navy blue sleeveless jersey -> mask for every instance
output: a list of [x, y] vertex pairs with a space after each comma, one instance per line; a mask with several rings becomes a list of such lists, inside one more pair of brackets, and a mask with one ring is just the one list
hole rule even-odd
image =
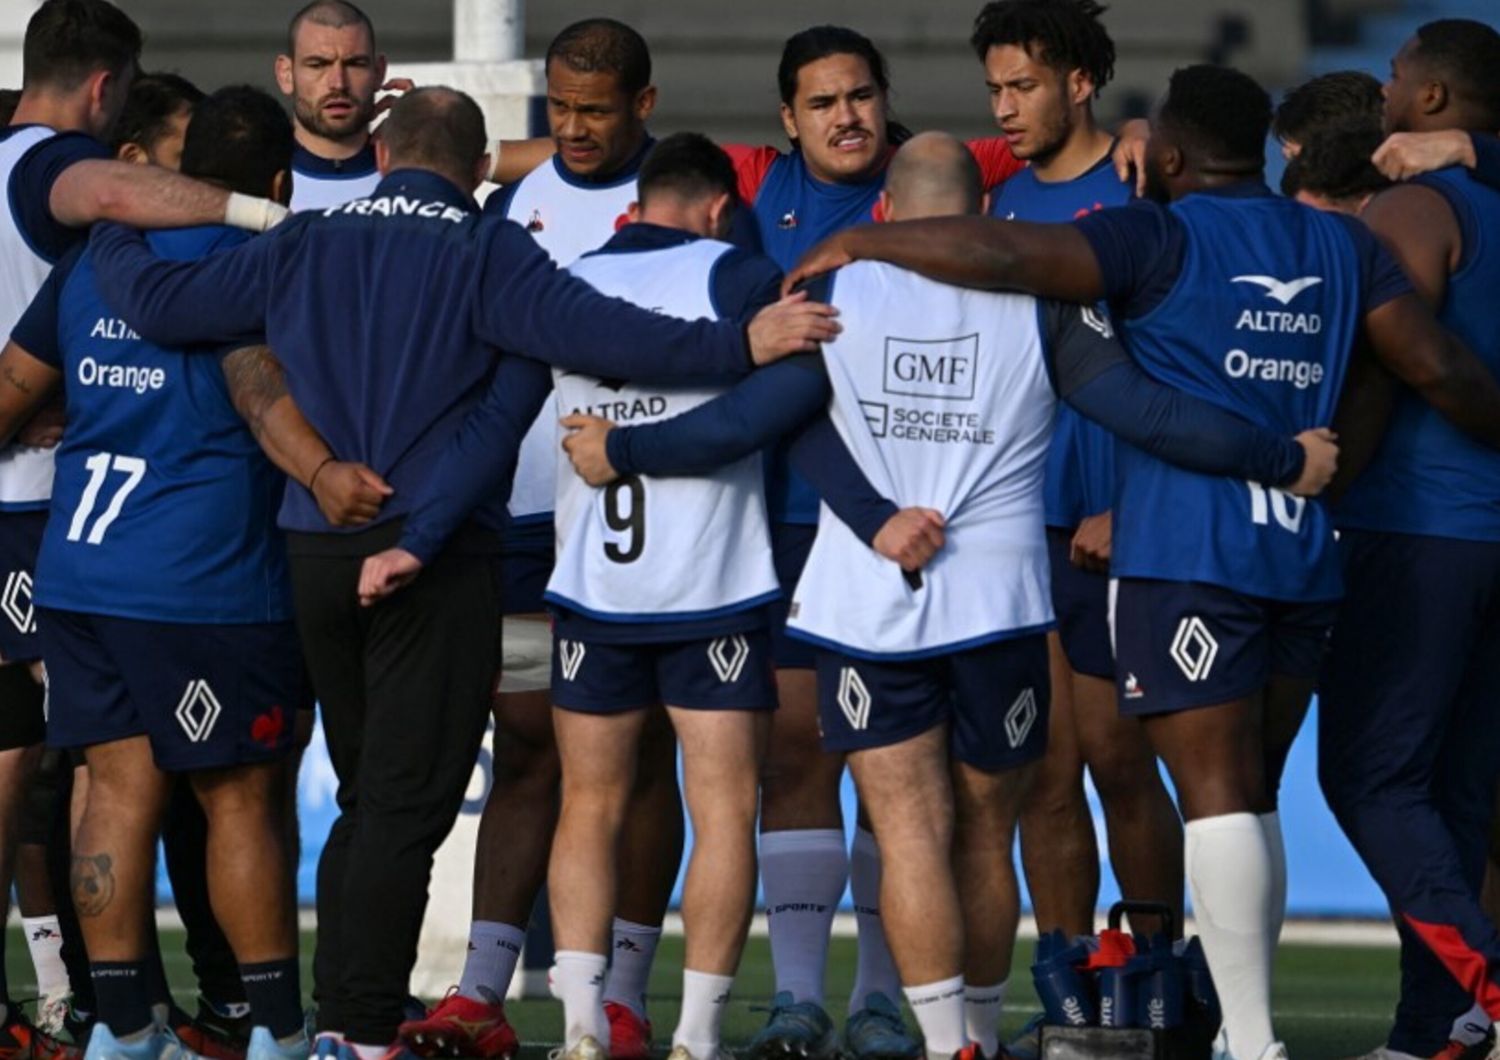
[[[1481, 541], [1500, 541], [1500, 454], [1462, 432], [1409, 389], [1402, 389], [1378, 452], [1337, 507], [1336, 520], [1341, 527]], [[1444, 195], [1459, 222], [1463, 246], [1458, 268], [1449, 278], [1438, 320], [1467, 344], [1492, 373], [1500, 377], [1500, 319], [1495, 301], [1500, 290], [1500, 190], [1479, 183], [1465, 169], [1454, 167], [1417, 180]]]
[[[1126, 346], [1143, 369], [1163, 383], [1220, 405], [1259, 425], [1288, 434], [1331, 424], [1354, 340], [1365, 314], [1387, 299], [1411, 290], [1397, 266], [1359, 222], [1275, 197], [1259, 182], [1190, 195], [1167, 208], [1148, 203], [1103, 211], [1075, 223], [1094, 247]], [[1324, 507], [1258, 483], [1186, 472], [1122, 443], [1118, 452], [1112, 571], [1116, 576], [1206, 582], [1258, 597], [1292, 601], [1336, 600], [1341, 584], [1330, 519]]]
[[[289, 585], [282, 537], [274, 522], [284, 480], [266, 458], [231, 402], [218, 355], [211, 349], [166, 349], [143, 340], [101, 299], [88, 249], [79, 247], [58, 265], [13, 332], [15, 342], [64, 374], [67, 427], [57, 455], [51, 511], [38, 562], [35, 602], [50, 608], [177, 623], [267, 623], [290, 619]], [[157, 232], [148, 237], [152, 250], [166, 258], [188, 261], [245, 241], [246, 232], [216, 226]]]
[[[1044, 483], [1044, 516], [1048, 527], [1075, 528], [1085, 517], [1107, 511], [1112, 505], [1115, 460], [1113, 435], [1065, 403], [1058, 405], [1052, 442], [1047, 459]], [[991, 191], [991, 215], [1002, 219], [1044, 223], [1071, 221], [1098, 210], [1125, 204], [1132, 197], [1131, 185], [1118, 179], [1108, 154], [1093, 167], [1073, 180], [1050, 182], [1039, 180], [1030, 166]]]

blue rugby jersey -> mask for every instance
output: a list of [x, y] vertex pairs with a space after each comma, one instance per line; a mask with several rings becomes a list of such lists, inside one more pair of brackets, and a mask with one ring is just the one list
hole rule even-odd
[[[1409, 388], [1402, 388], [1378, 451], [1338, 505], [1334, 517], [1340, 527], [1482, 541], [1500, 541], [1500, 453], [1459, 430]], [[1500, 289], [1500, 190], [1478, 182], [1466, 169], [1454, 167], [1416, 179], [1445, 197], [1458, 220], [1462, 239], [1461, 262], [1448, 280], [1438, 319], [1450, 331], [1462, 339], [1491, 372], [1500, 378], [1500, 317], [1495, 300]]]
[[[435, 172], [399, 169], [384, 178], [373, 197], [323, 211], [299, 214], [268, 234], [198, 263], [159, 261], [134, 231], [115, 225], [96, 226], [92, 244], [102, 294], [138, 331], [165, 345], [232, 340], [262, 331], [284, 365], [290, 394], [340, 459], [363, 461], [395, 487], [376, 524], [405, 515], [453, 433], [485, 392], [497, 367], [497, 350], [529, 356], [499, 356], [498, 370], [506, 374], [522, 433], [551, 385], [546, 368], [530, 358], [602, 376], [622, 373], [648, 380], [738, 376], [751, 368], [744, 331], [739, 323], [679, 322], [604, 296], [559, 269], [518, 224], [480, 219], [472, 198]], [[304, 487], [290, 482], [279, 521], [288, 530], [334, 534]], [[504, 528], [504, 494], [474, 513], [482, 526]]]
[[[1383, 302], [1411, 290], [1399, 267], [1358, 221], [1276, 197], [1258, 181], [1188, 195], [1167, 208], [1149, 202], [1103, 211], [1074, 222], [1094, 247], [1122, 336], [1136, 361], [1156, 379], [1288, 435], [1331, 423], [1354, 340], [1364, 316]], [[1335, 600], [1342, 590], [1330, 520], [1322, 503], [1290, 496], [1263, 483], [1197, 474], [1164, 463], [1132, 447], [1119, 445], [1112, 570], [1117, 576], [1207, 582], [1252, 595], [1295, 601]]]
[[[284, 477], [268, 461], [230, 399], [218, 356], [209, 350], [167, 349], [143, 340], [100, 298], [87, 248], [77, 248], [57, 266], [11, 335], [16, 343], [63, 374], [68, 425], [57, 453], [51, 509], [37, 567], [35, 602], [52, 608], [148, 620], [185, 623], [259, 623], [285, 621], [291, 617], [284, 543], [274, 521]], [[192, 260], [240, 243], [249, 237], [240, 230], [215, 226], [154, 233], [147, 238], [154, 251], [172, 260]]]
[[[1048, 526], [1071, 529], [1088, 517], [1108, 510], [1112, 503], [1115, 459], [1113, 435], [1065, 403], [1058, 405], [1051, 447], [1048, 454], [1044, 482], [1045, 518]], [[1119, 180], [1108, 154], [1090, 169], [1070, 181], [1042, 182], [1029, 166], [991, 192], [990, 215], [1003, 219], [1046, 223], [1071, 221], [1095, 211], [1124, 204], [1132, 198], [1132, 185]]]

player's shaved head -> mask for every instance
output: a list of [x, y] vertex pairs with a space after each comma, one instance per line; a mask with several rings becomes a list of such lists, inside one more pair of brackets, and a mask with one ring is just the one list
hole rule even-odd
[[1170, 79], [1167, 94], [1155, 109], [1146, 155], [1146, 196], [1163, 203], [1204, 187], [1260, 178], [1264, 171], [1264, 145], [1272, 120], [1271, 99], [1263, 87], [1246, 73], [1227, 67], [1203, 64], [1176, 69]]
[[483, 113], [471, 97], [461, 92], [444, 86], [426, 86], [408, 92], [397, 101], [379, 132], [380, 140], [389, 156], [389, 169], [416, 168], [434, 171], [452, 180], [466, 191], [471, 191], [477, 182], [474, 173], [486, 153], [487, 143]]
[[375, 52], [375, 33], [372, 21], [364, 11], [347, 0], [313, 0], [293, 16], [288, 26], [287, 55], [295, 57], [298, 31], [305, 22], [336, 29], [354, 25], [363, 26], [369, 38], [370, 52]]
[[283, 107], [272, 96], [251, 86], [229, 86], [196, 103], [184, 142], [180, 171], [248, 195], [270, 196], [278, 175], [289, 171], [295, 144], [291, 122]]
[[[1445, 110], [1452, 112], [1449, 121], [1462, 128], [1490, 131], [1500, 128], [1500, 80], [1496, 77], [1500, 64], [1500, 32], [1481, 22], [1465, 19], [1442, 19], [1423, 24], [1397, 57], [1398, 64], [1404, 60], [1410, 68], [1409, 78], [1417, 89], [1416, 109], [1429, 116], [1427, 122], [1409, 121], [1406, 127], [1441, 127], [1431, 118]], [[1430, 92], [1433, 86], [1441, 86], [1441, 100], [1428, 101], [1419, 94], [1425, 86]]]
[[891, 212], [904, 220], [980, 213], [983, 192], [981, 171], [973, 155], [963, 142], [944, 132], [924, 132], [913, 137], [900, 147], [888, 167], [885, 188]]

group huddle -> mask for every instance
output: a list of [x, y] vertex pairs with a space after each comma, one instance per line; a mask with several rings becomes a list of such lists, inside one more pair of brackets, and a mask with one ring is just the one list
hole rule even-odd
[[[787, 39], [777, 76], [788, 151], [647, 132], [656, 97], [647, 42], [612, 18], [569, 25], [546, 51], [548, 137], [493, 143], [475, 102], [453, 89], [388, 80], [370, 19], [348, 0], [315, 0], [293, 15], [275, 75], [292, 108], [249, 86], [205, 94], [177, 75], [141, 73], [141, 32], [108, 0], [45, 0], [27, 27], [24, 83], [0, 142], [0, 308], [11, 315], [0, 363], [0, 689], [0, 870], [14, 875], [43, 994], [34, 1023], [7, 999], [0, 1052], [11, 1057], [511, 1057], [521, 1048], [502, 1007], [544, 882], [557, 946], [549, 983], [563, 1010], [562, 1060], [644, 1060], [654, 1049], [645, 989], [691, 821], [681, 1007], [668, 1060], [715, 1060], [759, 882], [767, 911], [777, 991], [752, 1060], [1036, 1057], [1047, 1019], [1000, 1041], [1019, 912], [1014, 837], [1052, 966], [1094, 927], [1099, 859], [1082, 783], [1087, 768], [1103, 801], [1111, 857], [1145, 953], [1171, 954], [1187, 890], [1220, 1015], [1215, 1057], [1278, 1060], [1270, 974], [1287, 898], [1277, 792], [1287, 752], [1318, 692], [1321, 785], [1342, 827], [1388, 899], [1402, 938], [1402, 1000], [1378, 1060], [1489, 1055], [1500, 1010], [1500, 937], [1486, 882], [1500, 737], [1487, 712], [1500, 686], [1500, 261], [1500, 33], [1475, 21], [1428, 22], [1393, 58], [1389, 78], [1331, 73], [1272, 99], [1246, 74], [1213, 64], [1178, 69], [1149, 119], [1106, 130], [1091, 108], [1113, 73], [1114, 49], [1095, 0], [992, 0], [971, 36], [1000, 136], [967, 142], [893, 122], [885, 60], [855, 29], [816, 25]], [[470, 940], [461, 982], [429, 1010], [411, 1011], [408, 989], [435, 851], [451, 829], [492, 716], [496, 775], [479, 831]], [[338, 814], [318, 863], [313, 1009], [305, 1014], [298, 960], [294, 780], [316, 710], [338, 780]], [[163, 840], [201, 996], [195, 1016], [172, 1003], [152, 922], [155, 850]], [[848, 884], [859, 924], [859, 971], [842, 1031], [828, 1013], [823, 982], [832, 918]], [[1274, 132], [1289, 160], [1281, 196], [1264, 184], [1263, 144]], [[838, 788], [847, 766], [860, 800], [848, 849]]]

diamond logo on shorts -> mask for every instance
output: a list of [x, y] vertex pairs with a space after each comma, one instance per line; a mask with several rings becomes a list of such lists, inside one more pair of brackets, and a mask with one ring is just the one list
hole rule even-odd
[[581, 642], [564, 639], [559, 639], [557, 645], [560, 667], [563, 679], [570, 682], [575, 681], [586, 651], [586, 645]]
[[1219, 646], [1200, 617], [1191, 615], [1180, 622], [1170, 648], [1170, 655], [1184, 675], [1190, 682], [1200, 682], [1208, 677], [1216, 657]]
[[716, 638], [710, 644], [707, 650], [708, 659], [721, 683], [730, 684], [739, 680], [750, 652], [745, 637], [737, 636]]
[[1022, 691], [1006, 712], [1004, 723], [1008, 743], [1012, 749], [1018, 749], [1023, 745], [1034, 727], [1038, 714], [1034, 690], [1029, 687]]
[[209, 738], [222, 711], [221, 705], [206, 680], [198, 679], [189, 682], [175, 711], [175, 717], [190, 741], [194, 743], [203, 743]]
[[31, 575], [25, 570], [11, 572], [7, 577], [3, 593], [0, 597], [0, 607], [12, 623], [21, 634], [33, 634], [36, 629], [32, 593], [33, 585]]
[[864, 731], [868, 725], [871, 702], [871, 697], [863, 681], [853, 667], [844, 667], [840, 670], [839, 685], [836, 700], [850, 727], [857, 731]]

